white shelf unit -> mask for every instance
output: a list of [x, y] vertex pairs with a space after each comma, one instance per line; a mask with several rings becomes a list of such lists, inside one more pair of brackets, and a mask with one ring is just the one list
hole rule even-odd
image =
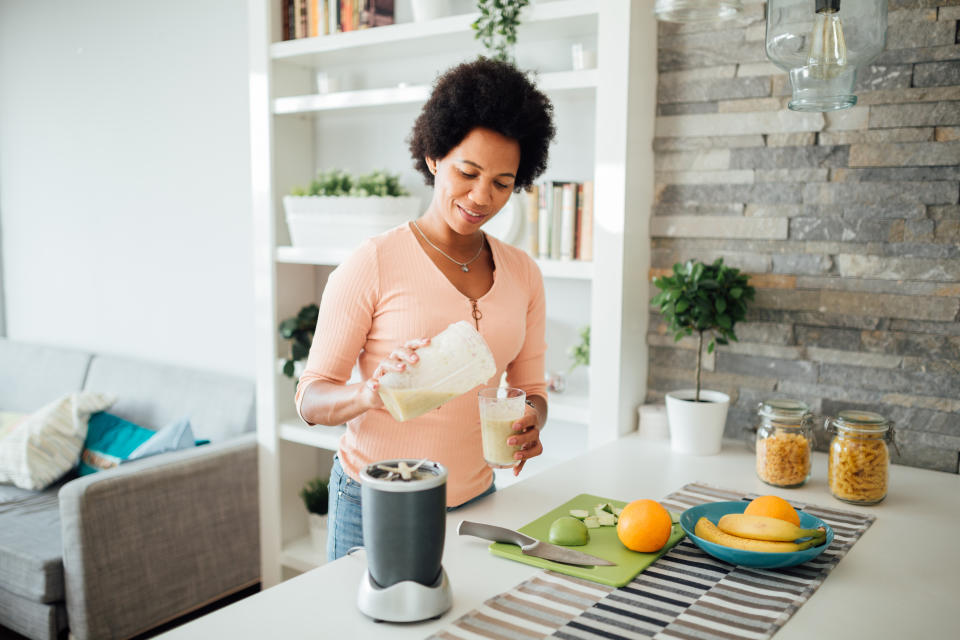
[[[349, 249], [326, 251], [290, 247], [281, 198], [293, 186], [306, 184], [319, 169], [337, 166], [359, 172], [376, 167], [407, 168], [400, 178], [425, 204], [430, 193], [411, 169], [405, 139], [436, 75], [456, 62], [471, 59], [481, 52], [470, 27], [476, 13], [293, 41], [281, 41], [280, 0], [249, 0], [252, 186], [255, 238], [258, 425], [262, 564], [262, 578], [265, 588], [324, 562], [311, 544], [299, 491], [306, 479], [326, 473], [344, 427], [308, 427], [294, 414], [292, 381], [277, 374], [276, 362], [287, 348], [276, 333], [279, 322], [320, 297], [329, 272], [349, 254]], [[557, 371], [570, 367], [565, 352], [582, 324], [592, 325], [590, 382], [551, 396], [551, 421], [558, 421], [558, 433], [588, 429], [575, 446], [595, 446], [635, 429], [636, 408], [645, 395], [650, 205], [653, 200], [653, 130], [656, 88], [656, 26], [648, 8], [625, 0], [540, 0], [522, 15], [516, 57], [555, 102], [558, 132], [545, 179], [594, 180], [595, 258], [592, 262], [537, 260], [547, 285], [549, 359]], [[597, 50], [597, 69], [570, 70], [570, 47], [575, 41]], [[337, 75], [341, 90], [320, 95], [313, 84], [318, 70]]]

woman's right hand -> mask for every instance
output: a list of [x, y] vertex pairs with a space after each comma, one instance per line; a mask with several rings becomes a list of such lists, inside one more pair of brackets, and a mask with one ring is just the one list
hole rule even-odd
[[378, 392], [381, 378], [384, 374], [392, 371], [401, 372], [406, 370], [407, 366], [414, 364], [419, 361], [419, 357], [416, 353], [416, 350], [429, 344], [430, 338], [410, 340], [390, 353], [387, 358], [380, 362], [369, 379], [361, 387], [361, 396], [371, 408], [378, 408], [384, 406]]

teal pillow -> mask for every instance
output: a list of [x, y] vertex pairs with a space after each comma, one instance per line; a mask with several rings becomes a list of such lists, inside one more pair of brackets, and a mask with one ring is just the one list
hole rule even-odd
[[81, 476], [115, 467], [125, 461], [131, 453], [153, 436], [155, 432], [106, 412], [101, 411], [91, 415], [78, 469]]
[[145, 428], [106, 412], [98, 412], [91, 416], [79, 466], [80, 476], [115, 467], [126, 462], [165, 452], [189, 448], [210, 442], [205, 440], [194, 441], [189, 418], [181, 418], [156, 431]]

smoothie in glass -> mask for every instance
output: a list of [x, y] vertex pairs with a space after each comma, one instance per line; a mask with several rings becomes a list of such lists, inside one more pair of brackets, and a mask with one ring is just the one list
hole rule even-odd
[[484, 458], [488, 465], [495, 468], [505, 468], [514, 467], [519, 461], [514, 459], [514, 454], [521, 446], [507, 444], [507, 439], [516, 434], [511, 426], [525, 414], [525, 392], [520, 389], [502, 387], [481, 389], [479, 393], [479, 406], [483, 452]]

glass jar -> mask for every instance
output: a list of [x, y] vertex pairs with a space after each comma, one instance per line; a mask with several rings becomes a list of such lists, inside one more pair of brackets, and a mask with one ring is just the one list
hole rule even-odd
[[799, 487], [809, 479], [811, 470], [812, 433], [813, 417], [807, 405], [801, 401], [790, 399], [772, 399], [759, 403], [758, 408], [758, 424], [756, 432], [756, 468], [758, 477], [764, 482], [770, 485], [784, 488]]
[[861, 505], [878, 503], [886, 497], [888, 486], [889, 451], [886, 440], [893, 435], [893, 422], [876, 413], [856, 410], [839, 411], [837, 418], [827, 418], [825, 426], [834, 434], [829, 448], [828, 467], [828, 482], [832, 495], [841, 501]]

